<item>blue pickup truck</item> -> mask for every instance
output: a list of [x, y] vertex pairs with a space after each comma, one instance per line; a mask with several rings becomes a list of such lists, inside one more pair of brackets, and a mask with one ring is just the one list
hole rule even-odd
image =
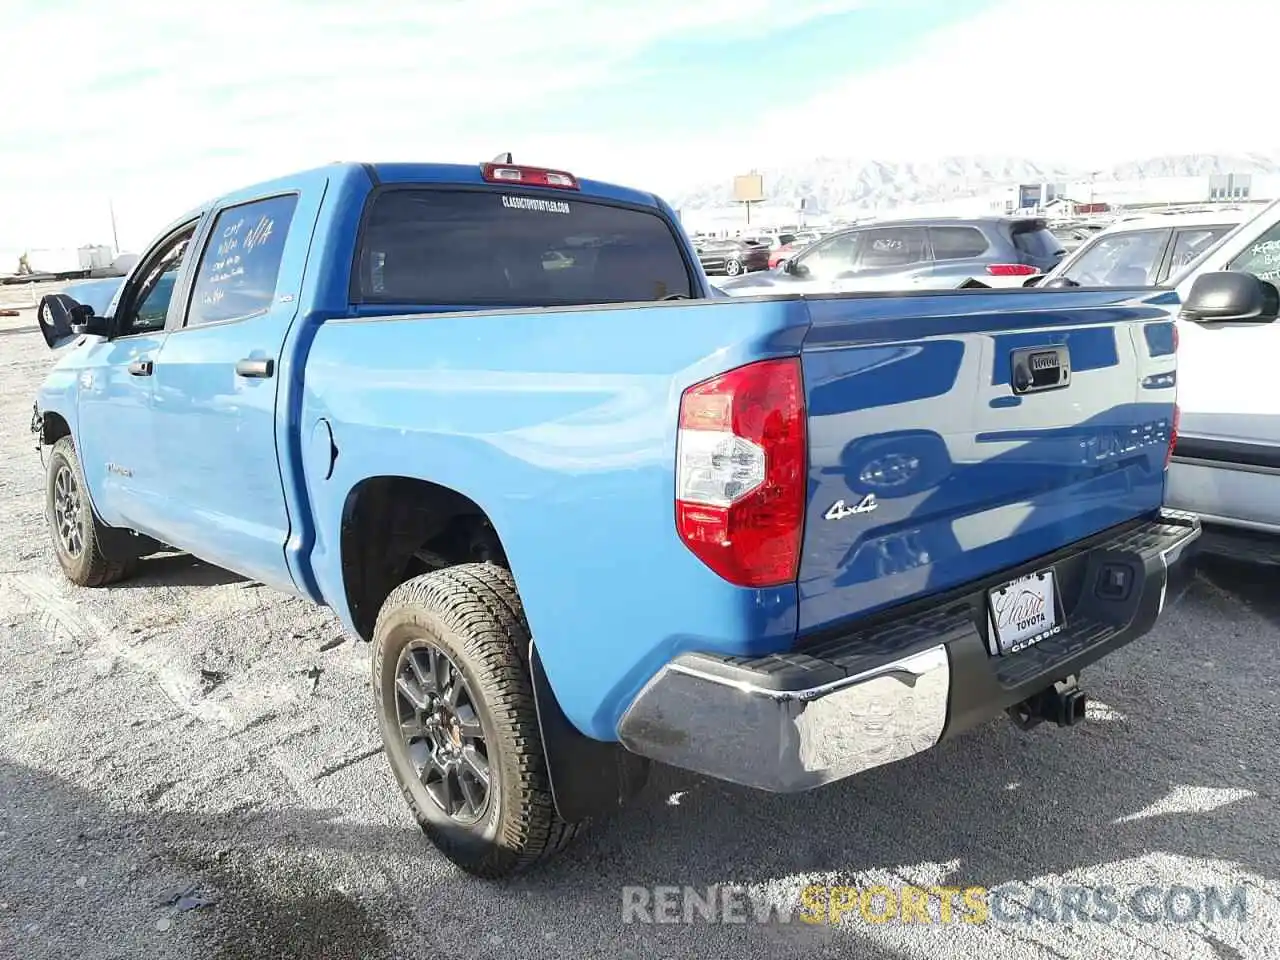
[[800, 791], [911, 756], [1006, 712], [1023, 727], [1084, 717], [1080, 670], [1147, 632], [1181, 588], [1199, 521], [1161, 506], [1177, 426], [1175, 294], [1149, 289], [996, 290], [717, 298], [671, 208], [651, 194], [518, 165], [333, 165], [251, 187], [190, 212], [162, 233], [100, 312], [62, 293], [44, 298], [37, 315], [49, 346], [62, 352], [37, 395], [32, 426], [47, 467], [47, 516], [55, 554], [70, 581], [99, 588], [131, 575], [145, 555], [174, 548], [332, 609], [371, 646], [373, 699], [391, 770], [424, 831], [453, 862], [479, 877], [507, 876], [560, 849], [582, 825], [633, 799], [654, 760], [773, 792]]

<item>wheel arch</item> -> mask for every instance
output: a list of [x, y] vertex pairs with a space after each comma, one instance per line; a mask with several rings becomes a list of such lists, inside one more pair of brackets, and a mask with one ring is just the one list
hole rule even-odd
[[[342, 588], [351, 624], [361, 638], [371, 641], [380, 608], [395, 588], [415, 575], [414, 556], [428, 543], [453, 549], [439, 557], [450, 565], [476, 561], [497, 563], [509, 572], [519, 593], [517, 574], [511, 569], [499, 530], [483, 506], [463, 492], [435, 482], [409, 476], [382, 475], [363, 478], [348, 491], [342, 507], [340, 545]], [[528, 650], [519, 651], [528, 664], [555, 807], [567, 822], [578, 822], [616, 810], [637, 793], [647, 781], [649, 762], [614, 742], [599, 741], [582, 734], [567, 717], [552, 686], [533, 637]], [[481, 541], [489, 540], [490, 554], [486, 559], [470, 553], [478, 534]]]
[[[501, 538], [487, 510], [468, 495], [445, 485], [413, 476], [385, 474], [365, 477], [353, 485], [344, 498], [341, 513], [339, 547], [343, 598], [352, 627], [361, 638], [371, 640], [379, 609], [395, 587], [414, 576], [412, 561], [428, 544], [472, 526], [467, 532], [489, 531], [491, 536], [480, 532], [476, 545], [487, 540], [489, 556], [440, 554], [446, 565], [489, 558], [510, 570]], [[447, 540], [442, 546], [460, 546], [462, 542]]]

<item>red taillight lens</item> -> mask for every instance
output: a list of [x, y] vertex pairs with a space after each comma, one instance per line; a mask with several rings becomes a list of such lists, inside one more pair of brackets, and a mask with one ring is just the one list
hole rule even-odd
[[676, 522], [679, 534], [691, 551], [726, 581], [745, 587], [769, 587], [797, 579], [806, 492], [806, 416], [801, 368], [798, 357], [763, 361], [740, 367], [687, 388], [681, 400], [677, 448]]
[[1041, 271], [1031, 265], [1017, 264], [987, 264], [986, 269], [988, 275], [995, 276], [1029, 276], [1037, 274]]
[[567, 172], [542, 168], [504, 164], [487, 163], [482, 165], [482, 175], [486, 181], [577, 190], [579, 186], [575, 177]]

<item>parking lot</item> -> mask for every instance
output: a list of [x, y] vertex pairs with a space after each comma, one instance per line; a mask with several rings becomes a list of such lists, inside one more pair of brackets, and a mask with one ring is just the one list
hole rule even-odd
[[[28, 310], [0, 324], [0, 958], [92, 958], [684, 957], [1019, 957], [1234, 958], [1276, 955], [1280, 941], [1280, 686], [1280, 597], [1274, 572], [1223, 563], [1204, 565], [1191, 592], [1156, 630], [1087, 674], [1091, 720], [1080, 729], [1019, 732], [1003, 719], [932, 752], [805, 795], [772, 796], [661, 768], [634, 809], [593, 828], [549, 867], [511, 884], [483, 884], [456, 871], [423, 840], [395, 788], [379, 744], [369, 700], [367, 650], [324, 611], [181, 555], [151, 559], [135, 579], [107, 590], [75, 590], [61, 576], [43, 528], [44, 478], [28, 427], [35, 388], [52, 360]], [[855, 910], [841, 923], [624, 923], [624, 887], [736, 885], [793, 904], [805, 885], [995, 887], [1012, 883], [1031, 888], [1098, 887], [1245, 891], [1244, 918], [1121, 916], [1109, 921], [871, 922]]]

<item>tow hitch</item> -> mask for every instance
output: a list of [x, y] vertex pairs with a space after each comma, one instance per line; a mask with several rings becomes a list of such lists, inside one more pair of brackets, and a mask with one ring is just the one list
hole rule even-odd
[[1073, 676], [1056, 683], [1006, 710], [1018, 729], [1028, 730], [1045, 721], [1051, 721], [1062, 727], [1075, 725], [1085, 719], [1087, 699], [1085, 692], [1079, 688], [1077, 678]]

